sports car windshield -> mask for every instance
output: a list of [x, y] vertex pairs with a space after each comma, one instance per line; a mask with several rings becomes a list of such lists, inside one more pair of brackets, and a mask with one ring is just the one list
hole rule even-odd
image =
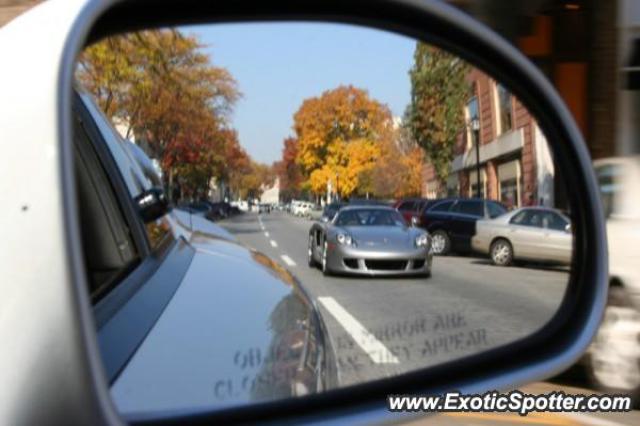
[[325, 207], [324, 214], [326, 216], [331, 220], [335, 215], [339, 209], [343, 207], [345, 205], [329, 205]]
[[337, 218], [335, 224], [338, 226], [407, 226], [401, 214], [394, 210], [378, 209], [358, 209], [356, 210], [349, 210], [341, 212]]

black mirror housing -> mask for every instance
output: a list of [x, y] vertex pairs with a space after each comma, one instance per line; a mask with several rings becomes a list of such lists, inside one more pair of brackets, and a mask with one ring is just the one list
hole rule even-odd
[[165, 214], [170, 211], [170, 206], [167, 198], [162, 188], [155, 187], [143, 192], [135, 198], [135, 204], [144, 223], [148, 223], [156, 220]]

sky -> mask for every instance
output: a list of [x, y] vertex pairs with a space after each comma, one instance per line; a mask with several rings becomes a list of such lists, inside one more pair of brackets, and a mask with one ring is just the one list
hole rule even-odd
[[410, 98], [410, 85], [408, 72], [412, 64], [415, 40], [383, 31], [348, 25], [319, 23], [244, 23], [183, 27], [186, 33], [196, 35], [205, 46], [205, 50], [210, 56], [213, 65], [226, 68], [237, 81], [243, 97], [238, 101], [231, 118], [233, 127], [238, 130], [240, 142], [254, 160], [269, 164], [280, 159], [284, 138], [293, 135], [293, 116], [305, 98], [319, 95], [324, 91], [348, 84], [368, 90], [370, 96], [388, 106], [394, 116], [402, 116]]

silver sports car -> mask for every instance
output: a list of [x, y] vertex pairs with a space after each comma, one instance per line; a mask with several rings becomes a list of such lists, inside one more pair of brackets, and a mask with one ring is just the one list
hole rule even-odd
[[489, 220], [479, 220], [476, 224], [476, 233], [472, 239], [472, 249], [482, 253], [489, 254], [494, 264], [504, 266], [511, 264], [514, 259], [518, 259], [551, 262], [566, 264], [570, 263], [572, 251], [572, 236], [569, 218], [556, 210], [542, 207], [528, 207], [518, 209]]
[[379, 206], [348, 206], [340, 209], [331, 221], [326, 223], [315, 222], [309, 231], [308, 252], [309, 267], [319, 265], [324, 274], [339, 273], [370, 275], [430, 275], [432, 261], [431, 242], [428, 233], [422, 229], [408, 226], [399, 212], [391, 207]]

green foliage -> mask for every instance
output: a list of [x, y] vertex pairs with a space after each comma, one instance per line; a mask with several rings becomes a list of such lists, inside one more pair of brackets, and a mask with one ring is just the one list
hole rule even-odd
[[464, 108], [469, 92], [469, 84], [465, 78], [469, 70], [469, 66], [459, 58], [437, 48], [418, 42], [414, 54], [414, 64], [409, 73], [411, 82], [411, 102], [405, 113], [405, 121], [414, 139], [425, 152], [427, 160], [435, 167], [436, 173], [440, 180], [444, 181], [448, 176], [454, 155], [453, 151], [457, 136], [464, 126]]

